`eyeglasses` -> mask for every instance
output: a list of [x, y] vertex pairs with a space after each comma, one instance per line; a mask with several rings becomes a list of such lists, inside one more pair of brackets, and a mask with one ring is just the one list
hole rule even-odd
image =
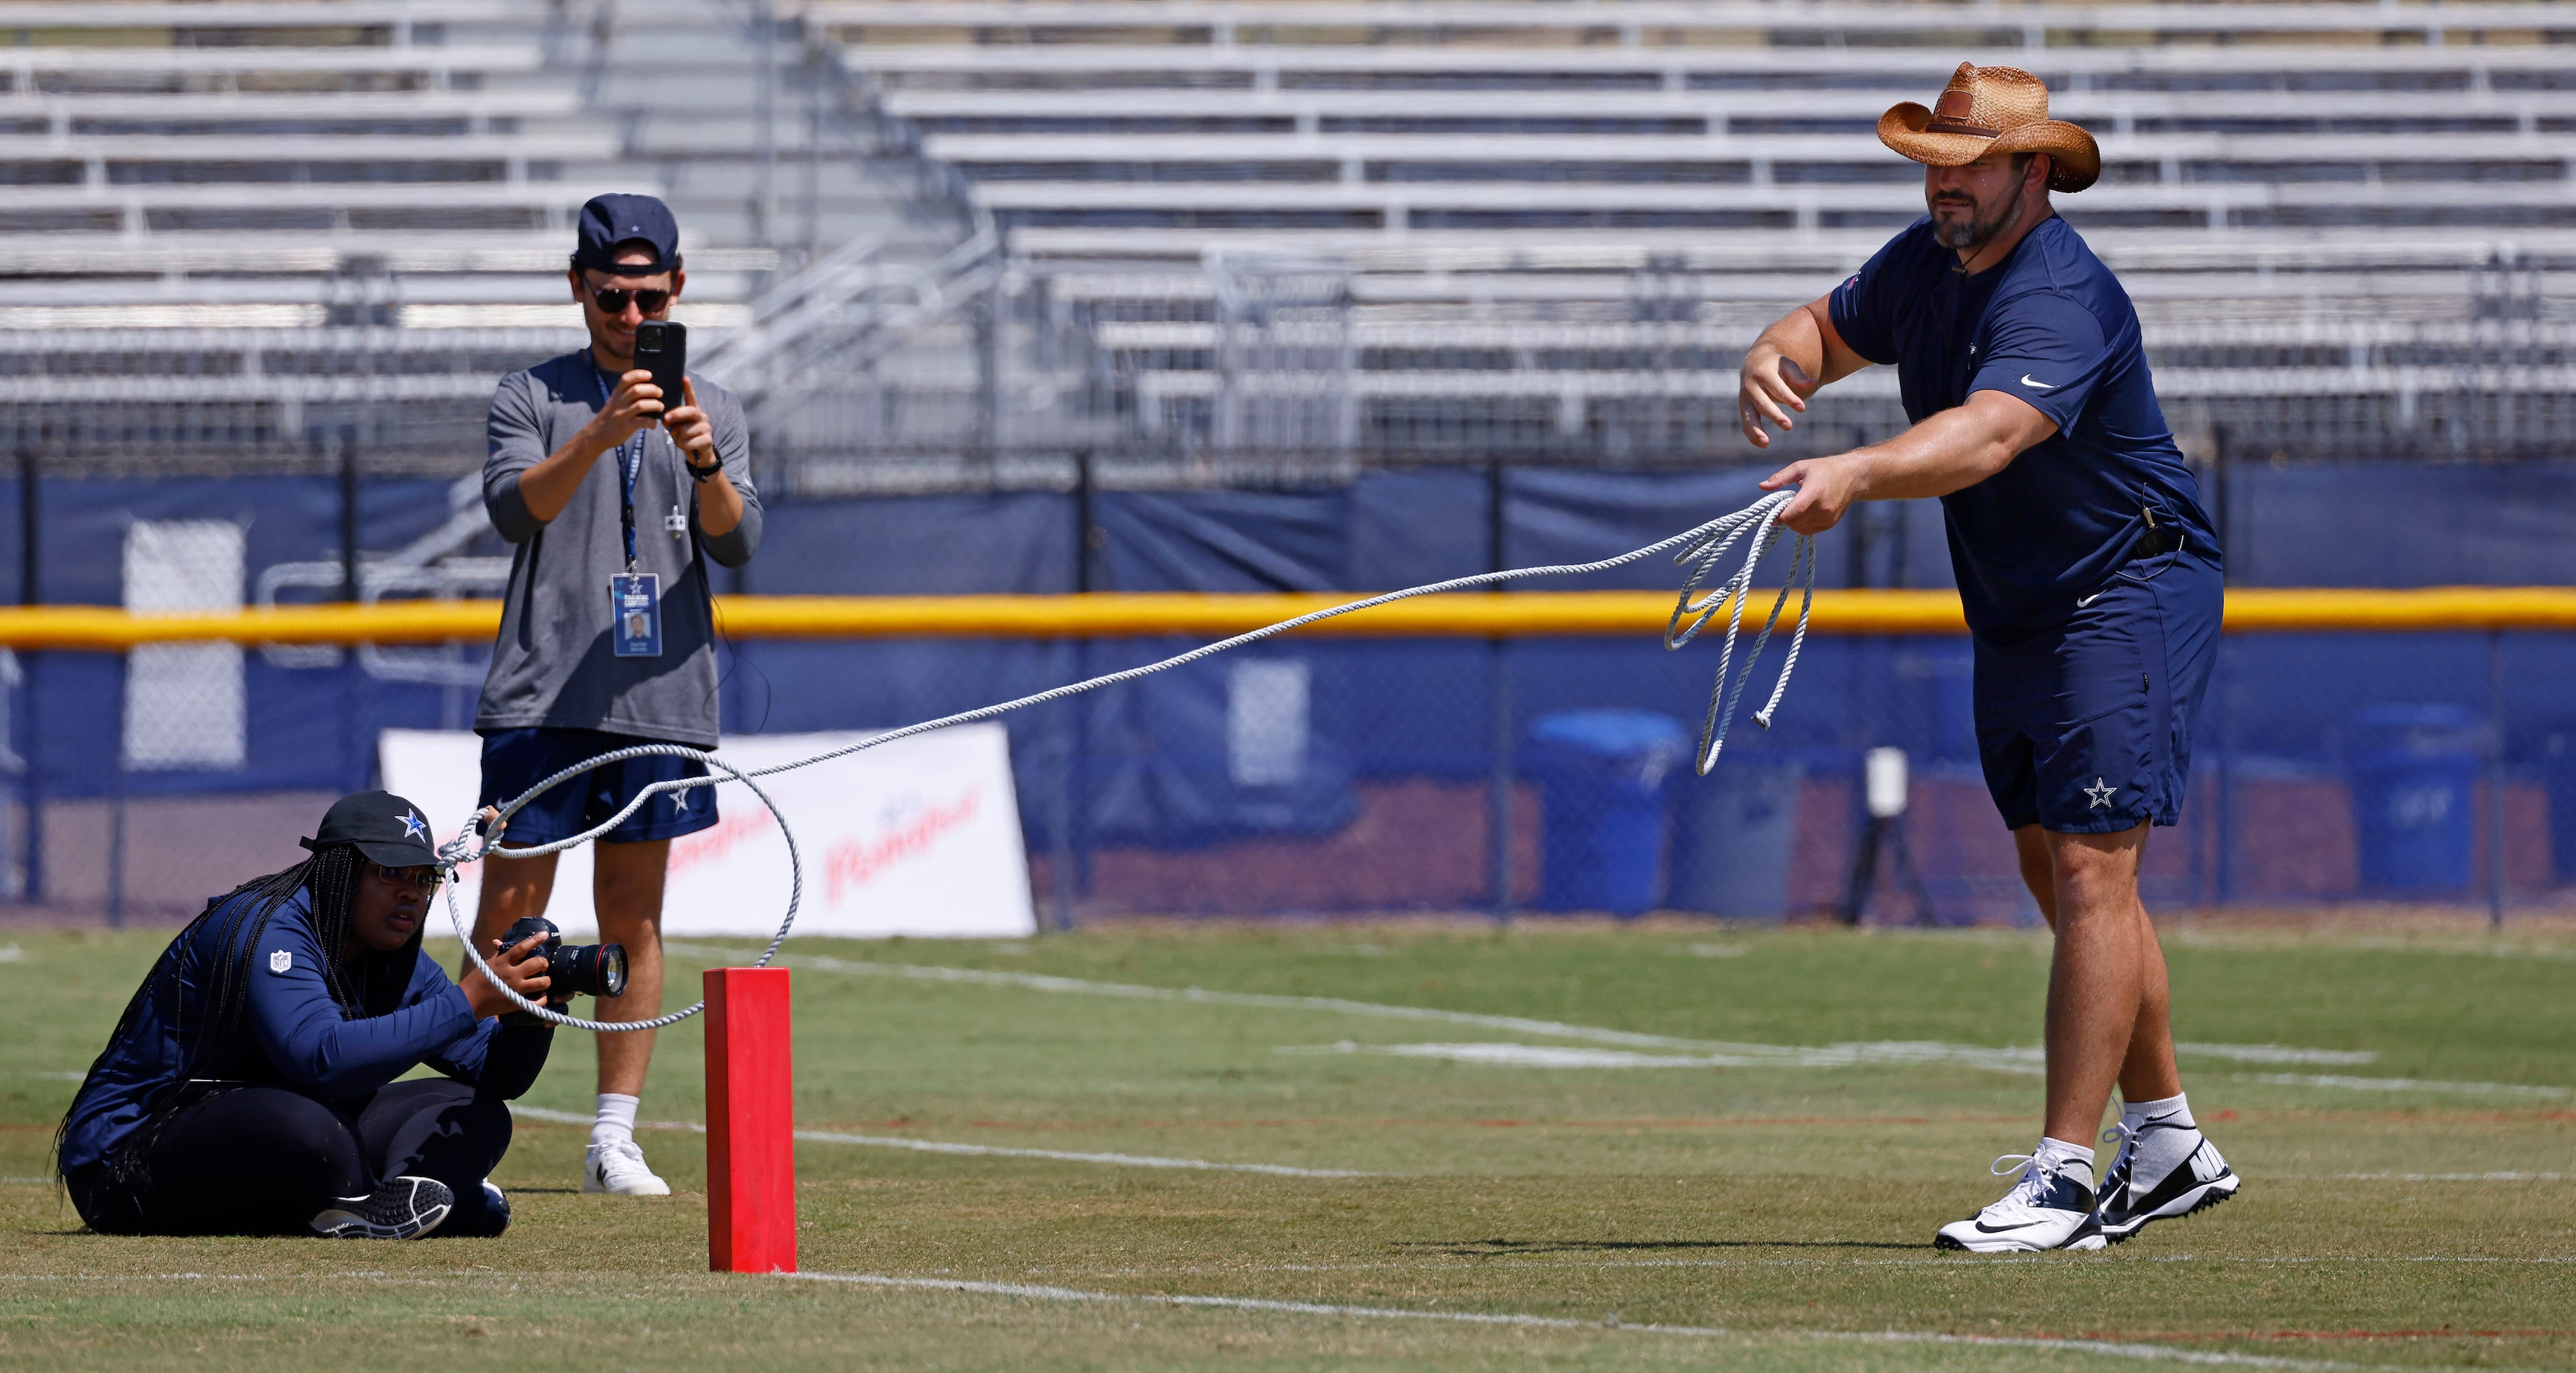
[[667, 307], [673, 295], [672, 291], [655, 289], [591, 288], [591, 298], [602, 313], [614, 316], [623, 314], [630, 301], [640, 306], [641, 312], [648, 316], [658, 313]]
[[406, 885], [425, 890], [433, 890], [439, 882], [439, 871], [435, 865], [419, 865], [400, 868], [391, 868], [369, 859], [368, 868], [374, 875], [387, 882], [399, 886]]

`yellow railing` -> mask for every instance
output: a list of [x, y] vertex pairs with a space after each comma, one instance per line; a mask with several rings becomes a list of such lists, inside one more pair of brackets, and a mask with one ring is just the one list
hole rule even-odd
[[[1232, 594], [1097, 593], [1081, 595], [886, 597], [749, 596], [716, 598], [722, 630], [741, 639], [1221, 637], [1354, 599], [1360, 593]], [[489, 639], [498, 629], [500, 603], [485, 600], [279, 607], [216, 613], [135, 615], [111, 606], [0, 607], [0, 647], [112, 652], [147, 643], [227, 641], [255, 644], [410, 644]], [[2576, 587], [2451, 587], [2414, 590], [2244, 589], [2227, 594], [2227, 632], [2576, 630]], [[1513, 592], [1429, 596], [1325, 622], [1302, 633], [1343, 637], [1469, 637], [1629, 636], [1660, 634], [1675, 601], [1661, 592]], [[1942, 635], [1964, 632], [1958, 598], [1949, 591], [1818, 591], [1811, 633]], [[1766, 612], [1771, 593], [1758, 594], [1747, 618]]]

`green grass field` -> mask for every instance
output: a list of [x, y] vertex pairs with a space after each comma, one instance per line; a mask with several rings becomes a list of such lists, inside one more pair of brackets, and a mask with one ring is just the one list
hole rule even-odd
[[[136, 979], [167, 935], [18, 931], [0, 937], [0, 1363], [13, 1368], [875, 1367], [1404, 1366], [2110, 1367], [2170, 1358], [2255, 1366], [2576, 1366], [2576, 938], [2189, 932], [2167, 938], [2193, 1104], [2247, 1182], [2240, 1199], [2107, 1252], [1997, 1259], [1934, 1253], [1932, 1230], [2001, 1194], [1986, 1162], [2034, 1142], [2040, 1084], [2034, 1046], [2048, 945], [2029, 934], [1743, 933], [1698, 927], [1523, 924], [1504, 930], [1423, 925], [1104, 930], [1017, 944], [794, 941], [800, 1120], [799, 1146], [802, 1279], [706, 1273], [701, 1139], [676, 1128], [643, 1136], [679, 1196], [647, 1201], [579, 1196], [578, 1158], [591, 1095], [591, 1046], [566, 1034], [496, 1181], [513, 1193], [519, 1224], [501, 1240], [383, 1244], [92, 1237], [49, 1182], [49, 1131]], [[696, 1023], [664, 1033], [644, 1115], [666, 1123], [703, 1118]], [[689, 943], [684, 970], [748, 955]], [[1278, 1172], [1148, 1165], [1145, 1160], [1277, 1166]]]

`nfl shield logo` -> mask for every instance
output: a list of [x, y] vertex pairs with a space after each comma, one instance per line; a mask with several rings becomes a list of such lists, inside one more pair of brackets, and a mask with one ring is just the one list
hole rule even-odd
[[278, 974], [284, 974], [292, 968], [291, 952], [281, 949], [272, 952], [269, 958], [269, 965], [272, 972]]

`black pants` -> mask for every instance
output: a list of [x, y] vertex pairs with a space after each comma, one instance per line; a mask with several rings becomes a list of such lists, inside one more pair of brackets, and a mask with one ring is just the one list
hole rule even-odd
[[444, 1235], [496, 1235], [506, 1219], [480, 1187], [511, 1142], [511, 1118], [504, 1102], [449, 1079], [424, 1079], [393, 1084], [359, 1100], [330, 1104], [281, 1087], [254, 1086], [229, 1089], [183, 1107], [162, 1126], [120, 1184], [103, 1163], [79, 1170], [66, 1180], [76, 1208], [93, 1230], [130, 1234], [301, 1234], [333, 1198], [361, 1196], [396, 1175], [426, 1176], [444, 1182], [455, 1195], [455, 1208], [436, 1233]]

